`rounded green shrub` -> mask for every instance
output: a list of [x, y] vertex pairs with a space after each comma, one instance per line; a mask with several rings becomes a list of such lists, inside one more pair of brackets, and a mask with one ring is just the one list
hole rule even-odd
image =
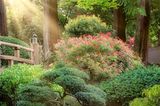
[[135, 99], [131, 102], [129, 106], [159, 106], [152, 103], [150, 103], [150, 101], [146, 98], [137, 98]]
[[89, 75], [84, 72], [79, 70], [75, 68], [67, 67], [63, 67], [61, 68], [54, 69], [51, 71], [49, 71], [45, 73], [42, 77], [42, 78], [52, 82], [58, 77], [66, 75], [71, 75], [79, 77], [85, 80], [89, 80]]
[[153, 87], [146, 89], [143, 91], [142, 96], [145, 98], [135, 98], [130, 104], [130, 106], [158, 106], [160, 103], [160, 98], [159, 100], [160, 96], [160, 85], [154, 85]]
[[79, 92], [76, 93], [75, 96], [78, 100], [82, 102], [83, 105], [90, 106], [105, 106], [106, 97], [106, 93], [102, 90], [99, 88], [92, 85], [85, 85], [83, 89]]
[[68, 95], [64, 97], [63, 102], [63, 106], [83, 106], [78, 102], [77, 98], [76, 98], [73, 96]]
[[52, 90], [52, 89], [47, 86], [39, 86], [33, 85], [27, 84], [29, 85], [23, 85], [19, 86], [19, 89], [17, 91], [18, 98], [17, 103], [19, 104], [20, 101], [28, 101], [27, 104], [28, 102], [35, 103], [44, 104], [44, 106], [59, 106], [60, 102], [59, 99], [60, 101], [60, 95]]
[[17, 89], [20, 84], [25, 84], [31, 82], [32, 80], [40, 78], [41, 74], [42, 76], [43, 70], [41, 67], [42, 66], [34, 66], [23, 64], [18, 64], [16, 65], [12, 65], [14, 66], [4, 69], [4, 70], [0, 75], [0, 92], [4, 93], [3, 94], [2, 96], [4, 95], [8, 95], [10, 98], [14, 100], [16, 95], [15, 94], [15, 93]]
[[85, 92], [89, 92], [95, 94], [95, 95], [99, 95], [100, 97], [105, 99], [106, 97], [106, 93], [102, 90], [99, 88], [92, 85], [85, 85], [83, 90], [81, 91]]
[[[29, 45], [22, 41], [18, 39], [11, 37], [0, 36], [0, 41], [7, 42], [7, 43], [11, 43], [19, 45], [26, 47], [29, 47]], [[14, 55], [14, 48], [8, 46], [2, 45], [0, 47], [2, 56], [3, 54], [6, 55]], [[29, 58], [30, 56], [28, 52], [26, 50], [20, 49], [20, 56], [23, 58]], [[8, 65], [6, 64], [8, 63], [4, 60], [2, 60], [2, 66]]]
[[106, 100], [105, 99], [100, 97], [100, 96], [97, 95], [99, 94], [95, 94], [90, 92], [77, 92], [75, 95], [76, 98], [80, 101], [82, 101], [84, 106], [106, 106], [105, 103]]
[[107, 28], [105, 23], [102, 22], [98, 17], [92, 16], [78, 16], [77, 18], [73, 19], [71, 19], [65, 27], [65, 34], [72, 37], [80, 37], [82, 35], [87, 34], [96, 35], [101, 32], [103, 33], [107, 31], [107, 29], [105, 28]]
[[74, 94], [77, 92], [82, 91], [80, 90], [84, 89], [85, 84], [86, 84], [84, 80], [78, 77], [69, 75], [64, 75], [66, 76], [61, 76], [55, 79], [54, 81], [57, 85], [58, 84], [64, 88], [65, 90], [66, 91], [71, 93]]
[[133, 98], [141, 96], [141, 92], [145, 89], [156, 84], [160, 84], [160, 68], [156, 66], [151, 66], [149, 67], [141, 67], [137, 68], [134, 70], [129, 71], [122, 74], [116, 77], [111, 80], [103, 82], [100, 84], [100, 88], [106, 92], [106, 97], [107, 103], [115, 102], [124, 103], [129, 103], [127, 102], [133, 99]]

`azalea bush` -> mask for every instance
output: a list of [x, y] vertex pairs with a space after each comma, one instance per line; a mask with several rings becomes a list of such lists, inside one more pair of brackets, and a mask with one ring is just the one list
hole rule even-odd
[[95, 78], [100, 80], [115, 76], [129, 69], [135, 68], [137, 66], [142, 65], [140, 59], [136, 56], [135, 56], [133, 51], [130, 49], [128, 47], [125, 43], [118, 39], [115, 39], [111, 37], [111, 33], [109, 32], [105, 34], [99, 34], [98, 36], [86, 35], [82, 36], [84, 37], [76, 38], [70, 38], [66, 40], [62, 39], [60, 42], [55, 45], [55, 53], [58, 61], [62, 61], [67, 64], [69, 64], [84, 70], [85, 71], [89, 74], [91, 75], [91, 79]]

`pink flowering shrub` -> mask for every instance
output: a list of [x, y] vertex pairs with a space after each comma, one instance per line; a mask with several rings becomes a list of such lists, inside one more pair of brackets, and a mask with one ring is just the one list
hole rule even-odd
[[77, 38], [75, 37], [64, 40], [58, 41], [60, 42], [55, 45], [56, 50], [55, 51], [56, 56], [59, 61], [63, 61], [65, 63], [73, 65], [79, 68], [84, 70], [90, 74], [92, 78], [97, 80], [106, 78], [113, 77], [129, 69], [134, 68], [138, 65], [141, 65], [141, 62], [139, 58], [135, 56], [133, 51], [132, 50], [128, 48], [127, 44], [123, 43], [121, 40], [112, 38], [110, 32], [109, 32], [105, 34], [99, 34], [98, 36], [84, 35], [83, 37]]

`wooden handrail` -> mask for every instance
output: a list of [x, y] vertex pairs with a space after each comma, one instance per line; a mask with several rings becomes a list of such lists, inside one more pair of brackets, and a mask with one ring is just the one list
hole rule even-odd
[[35, 51], [31, 48], [28, 48], [20, 45], [9, 43], [0, 41], [0, 45], [6, 45], [7, 46], [20, 48], [28, 51], [33, 51], [31, 52]]
[[29, 59], [19, 58], [14, 56], [0, 55], [0, 59], [9, 60], [17, 61], [22, 63], [26, 63], [33, 64], [33, 60]]
[[[0, 47], [2, 45], [12, 47], [14, 50], [14, 56], [7, 55], [1, 54], [0, 55], [0, 60], [3, 60], [1, 59], [6, 60], [7, 60], [9, 65], [13, 65], [15, 60], [16, 61], [17, 61], [21, 63], [34, 64], [34, 60], [33, 56], [34, 52], [34, 49], [26, 47], [21, 46], [16, 44], [9, 43], [1, 41], [0, 42]], [[20, 49], [23, 49], [29, 52], [30, 52], [31, 56], [30, 59], [21, 58], [20, 55]]]

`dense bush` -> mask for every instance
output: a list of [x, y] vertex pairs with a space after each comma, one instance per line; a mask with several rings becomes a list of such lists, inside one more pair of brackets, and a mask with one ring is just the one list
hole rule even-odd
[[40, 83], [40, 86], [32, 84], [26, 84], [28, 85], [24, 85], [20, 86], [17, 93], [18, 97], [17, 105], [20, 106], [22, 106], [22, 104], [26, 106], [27, 106], [28, 103], [29, 106], [33, 106], [31, 105], [36, 106], [34, 105], [39, 106], [59, 106], [60, 102], [59, 99], [60, 101], [60, 97], [59, 93], [54, 92], [52, 89], [47, 86], [42, 86]]
[[[103, 91], [99, 88], [92, 85], [87, 85], [86, 80], [87, 78], [87, 82], [89, 77], [85, 72], [84, 72], [74, 68], [72, 68], [63, 64], [57, 64], [52, 71], [47, 72], [43, 75], [42, 79], [44, 79], [50, 82], [55, 82], [53, 83], [58, 84], [63, 87], [65, 93], [64, 97], [67, 94], [74, 95], [78, 100], [82, 102], [83, 105], [89, 106], [93, 106], [93, 103], [96, 106], [100, 105], [103, 106], [105, 104], [105, 100], [106, 96], [105, 92]], [[71, 104], [70, 103], [74, 101], [69, 100], [64, 102]]]
[[55, 79], [55, 83], [59, 84], [60, 85], [68, 92], [74, 94], [77, 92], [81, 91], [84, 87], [86, 83], [85, 82], [84, 80], [80, 78], [75, 76], [65, 75], [66, 76], [57, 77], [59, 78]]
[[[28, 47], [28, 45], [24, 42], [18, 39], [12, 37], [8, 37], [0, 36], [0, 41], [4, 41], [4, 42], [16, 44], [26, 47]], [[14, 55], [14, 48], [7, 46], [2, 45], [0, 46], [1, 52], [2, 54], [9, 55]], [[25, 50], [21, 49], [20, 52], [20, 56], [24, 58], [29, 58], [29, 53]], [[8, 63], [4, 60], [2, 60], [2, 65], [6, 65]]]
[[[41, 67], [39, 66], [34, 66], [23, 64], [24, 65], [20, 64], [16, 64], [18, 65], [15, 65], [11, 67], [5, 69], [0, 75], [0, 95], [3, 96], [3, 95], [7, 95], [12, 99], [14, 99], [16, 95], [15, 94], [16, 91], [18, 86], [21, 84], [24, 84], [29, 82], [40, 77], [42, 73], [43, 72]], [[3, 94], [1, 95], [1, 91]]]
[[65, 27], [65, 34], [73, 37], [78, 37], [85, 34], [97, 35], [98, 33], [103, 32], [103, 33], [106, 32], [106, 28], [107, 28], [105, 23], [102, 22], [98, 17], [92, 16], [78, 16], [77, 18], [73, 19], [71, 19]]
[[85, 80], [89, 80], [89, 77], [86, 73], [75, 68], [67, 67], [63, 67], [61, 68], [56, 68], [52, 70], [47, 72], [43, 75], [43, 79], [45, 79], [49, 81], [53, 81], [58, 77], [66, 75], [71, 75], [79, 77]]
[[106, 99], [105, 101], [106, 97], [106, 93], [99, 88], [92, 85], [85, 85], [82, 91], [76, 93], [75, 96], [79, 101], [82, 101], [83, 105], [88, 106], [105, 106]]
[[104, 91], [99, 88], [92, 85], [85, 85], [83, 90], [81, 91], [86, 92], [94, 93], [96, 95], [100, 96], [102, 98], [106, 98], [106, 93]]
[[137, 98], [133, 100], [130, 104], [130, 106], [158, 106], [160, 103], [160, 98], [159, 100], [160, 96], [160, 85], [154, 85], [154, 86], [143, 91], [142, 96], [144, 96], [144, 98]]
[[104, 82], [100, 84], [100, 88], [101, 88], [106, 92], [107, 98], [106, 97], [107, 103], [115, 102], [118, 103], [126, 103], [136, 97], [138, 97], [140, 96], [143, 89], [147, 88], [156, 84], [160, 84], [160, 68], [155, 66], [150, 66], [152, 67], [143, 68], [145, 67], [137, 68], [134, 70], [129, 71], [124, 73], [109, 81]]
[[58, 43], [56, 44], [55, 49], [56, 47], [55, 53], [58, 61], [61, 61], [67, 64], [70, 64], [84, 70], [88, 73], [91, 74], [92, 79], [99, 79], [97, 80], [106, 79], [112, 77], [119, 74], [123, 71], [125, 71], [129, 69], [131, 69], [139, 65], [141, 65], [141, 62], [139, 58], [135, 56], [132, 50], [127, 47], [125, 43], [124, 44], [121, 40], [110, 38], [111, 32], [105, 34], [101, 34], [97, 36], [91, 36], [89, 35], [85, 37], [75, 38], [70, 38], [66, 40], [62, 40]]

